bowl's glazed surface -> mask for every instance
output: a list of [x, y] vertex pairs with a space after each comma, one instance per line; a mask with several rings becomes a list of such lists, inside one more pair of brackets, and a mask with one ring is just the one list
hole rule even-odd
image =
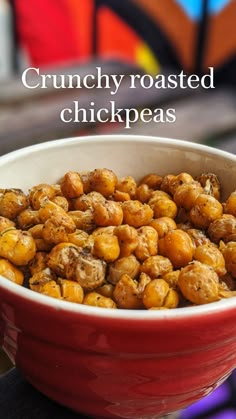
[[[161, 311], [110, 310], [80, 305], [52, 299], [18, 286], [3, 278], [0, 282], [0, 318], [1, 344], [16, 365], [34, 386], [48, 396], [62, 404], [94, 418], [121, 418], [152, 419], [180, 409], [209, 393], [228, 376], [236, 364], [236, 298], [201, 306]], [[41, 182], [54, 183], [68, 170], [89, 170], [98, 167], [112, 168], [119, 176], [133, 174], [137, 179], [150, 172], [163, 174], [187, 171], [194, 175], [207, 171], [213, 171], [219, 175], [226, 195], [236, 187], [236, 158], [226, 153], [189, 143], [144, 137], [102, 137], [98, 136], [46, 143], [18, 151], [0, 158], [0, 187], [19, 187], [26, 189]]]

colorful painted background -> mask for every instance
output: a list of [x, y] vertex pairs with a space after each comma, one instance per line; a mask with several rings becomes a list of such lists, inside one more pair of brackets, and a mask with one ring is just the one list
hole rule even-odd
[[31, 63], [38, 66], [59, 64], [79, 60], [83, 61], [89, 59], [95, 55], [104, 58], [118, 58], [139, 64], [147, 71], [154, 73], [158, 72], [162, 67], [172, 67], [190, 72], [203, 72], [210, 66], [214, 66], [217, 74], [220, 79], [234, 80], [234, 71], [236, 67], [236, 32], [235, 28], [236, 14], [236, 0], [230, 0], [85, 0], [30, 0], [13, 0], [17, 27], [17, 38], [19, 46], [25, 50]]

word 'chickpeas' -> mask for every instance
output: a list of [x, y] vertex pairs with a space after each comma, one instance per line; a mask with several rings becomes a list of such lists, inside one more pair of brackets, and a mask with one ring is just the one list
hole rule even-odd
[[25, 286], [38, 293], [74, 303], [113, 309], [168, 309], [209, 303], [236, 295], [236, 191], [232, 191], [226, 202], [221, 202], [221, 188], [219, 180], [214, 173], [203, 173], [194, 178], [188, 173], [159, 175], [151, 172], [138, 182], [130, 175], [120, 178], [111, 170], [98, 168], [90, 172], [67, 172], [57, 184], [40, 184], [32, 187], [27, 194], [15, 188], [0, 190], [0, 275], [21, 286]]

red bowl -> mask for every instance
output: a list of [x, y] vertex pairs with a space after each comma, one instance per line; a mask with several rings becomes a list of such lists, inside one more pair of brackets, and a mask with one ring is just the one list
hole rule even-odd
[[[96, 419], [101, 418], [153, 419], [183, 408], [208, 394], [227, 378], [236, 365], [236, 297], [201, 306], [159, 311], [111, 310], [79, 305], [54, 299], [32, 292], [1, 277], [0, 284], [0, 340], [3, 348], [30, 383], [43, 393], [62, 404]], [[129, 174], [139, 177], [149, 172], [161, 173], [186, 171], [195, 174], [208, 170], [216, 172], [220, 176], [226, 195], [234, 188], [236, 177], [235, 156], [210, 148], [181, 141], [143, 137], [101, 136], [56, 141], [31, 147], [14, 152], [0, 158], [1, 181], [0, 187], [20, 187], [25, 189], [40, 182], [55, 182], [67, 170], [82, 170], [108, 166], [120, 175]]]

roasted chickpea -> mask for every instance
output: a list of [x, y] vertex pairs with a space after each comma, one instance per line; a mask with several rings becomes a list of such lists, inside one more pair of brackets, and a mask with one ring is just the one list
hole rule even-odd
[[27, 208], [19, 213], [17, 217], [17, 225], [22, 229], [27, 229], [35, 225], [40, 223], [40, 220], [38, 212], [38, 211], [30, 209], [32, 208]]
[[66, 212], [70, 211], [69, 210], [69, 201], [63, 196], [54, 196], [56, 197], [52, 198], [52, 202], [59, 206], [60, 207]]
[[169, 258], [173, 265], [177, 269], [186, 265], [192, 261], [194, 252], [194, 247], [191, 239], [188, 234], [184, 231], [179, 229], [174, 229], [176, 230], [169, 231], [163, 238], [159, 240], [159, 252], [160, 254]]
[[159, 175], [154, 173], [151, 173], [146, 175], [140, 180], [139, 185], [139, 186], [144, 184], [148, 186], [151, 189], [155, 190], [160, 188], [163, 180], [162, 176]]
[[72, 218], [68, 216], [61, 216], [57, 215], [59, 216], [53, 216], [51, 217], [45, 222], [44, 227], [42, 231], [42, 237], [46, 242], [51, 244], [55, 244], [68, 241], [68, 233], [72, 233], [76, 230], [76, 226]]
[[219, 276], [226, 274], [225, 263], [225, 261], [223, 255], [219, 249], [215, 246], [211, 244], [204, 244], [197, 247], [194, 252], [194, 259], [198, 260], [200, 262], [208, 265], [212, 267], [218, 275]]
[[73, 233], [69, 233], [67, 234], [68, 240], [69, 242], [74, 244], [79, 247], [84, 247], [88, 244], [89, 240], [89, 234], [82, 230], [78, 229], [76, 229]]
[[172, 181], [173, 182], [176, 178], [176, 176], [172, 174], [168, 174], [163, 177], [162, 182], [160, 188], [163, 191], [169, 194], [171, 194], [170, 189], [171, 189], [170, 185]]
[[159, 190], [156, 190], [151, 193], [151, 196], [148, 202], [148, 205], [153, 209], [156, 203], [161, 199], [167, 199], [171, 200], [171, 196], [167, 193], [163, 191]]
[[169, 272], [173, 271], [173, 267], [171, 261], [166, 257], [159, 255], [154, 255], [156, 256], [151, 256], [144, 261], [141, 266], [140, 270], [150, 276], [151, 279], [157, 279], [158, 277], [162, 277]]
[[209, 226], [208, 230], [208, 234], [211, 240], [215, 243], [219, 243], [220, 240], [227, 242], [236, 240], [236, 218], [232, 216], [229, 217], [224, 214], [221, 218], [218, 219], [213, 221]]
[[190, 183], [194, 181], [193, 177], [190, 174], [183, 172], [177, 175], [169, 174], [163, 177], [163, 181], [161, 185], [161, 189], [166, 192], [172, 195], [174, 195], [175, 192], [177, 188], [181, 185], [185, 183]]
[[158, 234], [156, 230], [153, 227], [149, 226], [144, 226], [138, 229], [138, 244], [134, 252], [138, 260], [143, 261], [149, 257], [152, 256], [156, 255], [158, 251]]
[[103, 227], [110, 226], [114, 226], [119, 225], [122, 223], [123, 217], [122, 207], [121, 207], [120, 203], [112, 201], [105, 201], [105, 203], [96, 203], [94, 207], [94, 221], [98, 227], [99, 226]]
[[7, 229], [11, 228], [15, 228], [15, 222], [11, 220], [8, 219], [8, 218], [1, 216], [0, 217], [0, 233]]
[[103, 296], [100, 294], [94, 291], [86, 294], [83, 301], [83, 304], [92, 306], [96, 307], [105, 308], [116, 309], [116, 305], [114, 301], [110, 298]]
[[123, 192], [128, 193], [131, 199], [135, 198], [137, 186], [136, 182], [132, 176], [127, 176], [119, 179], [118, 180], [116, 186], [116, 190]]
[[8, 260], [0, 258], [0, 275], [19, 285], [23, 285], [24, 280], [24, 276], [22, 272], [11, 263]]
[[224, 205], [224, 213], [234, 215], [232, 216], [236, 217], [236, 191], [235, 191], [233, 192], [232, 192], [226, 201]]
[[68, 216], [72, 219], [77, 229], [82, 230], [83, 230], [88, 233], [91, 233], [95, 228], [96, 227], [94, 219], [94, 214], [93, 210], [89, 209], [85, 211], [76, 210], [68, 212]]
[[122, 224], [123, 218], [123, 212], [121, 204], [117, 202], [108, 200], [104, 203], [106, 204], [98, 203], [94, 206], [94, 221], [97, 226], [105, 227], [106, 226], [117, 226], [121, 224]]
[[80, 249], [70, 243], [60, 243], [53, 248], [49, 254], [48, 261], [48, 266], [58, 275], [63, 278], [77, 281], [86, 291], [93, 290], [103, 284], [105, 280], [106, 263], [104, 261], [94, 258], [87, 249]]
[[95, 292], [96, 292], [106, 297], [113, 299], [114, 287], [114, 285], [109, 283], [106, 283], [101, 286], [97, 288], [96, 288]]
[[179, 301], [178, 294], [175, 290], [171, 290], [168, 283], [164, 279], [160, 278], [161, 279], [153, 279], [145, 288], [143, 295], [143, 303], [147, 309], [154, 308], [152, 307], [156, 307], [177, 308]]
[[81, 179], [79, 173], [70, 171], [65, 174], [61, 182], [61, 189], [62, 193], [67, 199], [76, 198], [82, 195], [83, 193], [83, 184]]
[[175, 218], [177, 214], [177, 207], [174, 201], [170, 199], [159, 199], [155, 204], [153, 207], [154, 214], [154, 218], [164, 217]]
[[196, 182], [188, 183], [183, 183], [182, 185], [178, 186], [175, 192], [173, 197], [174, 201], [178, 207], [182, 207], [187, 210], [189, 210], [193, 207], [198, 196], [202, 193], [203, 193], [203, 189], [199, 182], [194, 181]]
[[143, 204], [140, 202], [136, 200], [130, 200], [132, 201], [127, 201], [122, 204], [123, 214], [123, 221], [124, 223], [134, 227], [137, 228], [141, 227], [150, 223], [150, 222], [153, 217], [153, 211], [149, 205], [147, 204]]
[[61, 292], [60, 287], [57, 283], [54, 275], [49, 268], [47, 268], [42, 271], [35, 273], [29, 280], [29, 285], [32, 290], [51, 297], [61, 299]]
[[178, 280], [180, 272], [180, 270], [177, 270], [169, 272], [164, 275], [163, 274], [163, 279], [168, 283], [171, 288], [176, 288], [177, 284], [178, 284]]
[[[49, 224], [52, 229], [54, 229], [56, 235], [56, 229], [64, 229], [65, 233], [73, 233], [76, 229], [76, 224], [71, 215], [71, 213], [67, 213], [62, 210], [63, 212], [53, 215], [46, 220], [44, 225], [45, 227], [45, 232]], [[43, 234], [43, 237], [46, 241], [46, 236], [45, 238]]]
[[31, 234], [34, 239], [37, 251], [50, 251], [53, 246], [53, 244], [46, 242], [43, 238], [43, 234], [44, 224], [37, 224], [29, 229], [28, 232]]
[[143, 295], [143, 304], [144, 304], [146, 308], [157, 307], [162, 307], [164, 304], [165, 299], [169, 291], [169, 287], [168, 283], [164, 280], [160, 278], [161, 279], [153, 279], [145, 288]]
[[44, 295], [55, 298], [61, 299], [61, 294], [60, 287], [57, 283], [57, 282], [53, 280], [47, 282], [40, 287], [40, 291], [39, 292]]
[[149, 187], [149, 186], [145, 184], [141, 184], [141, 185], [137, 187], [136, 192], [135, 199], [141, 202], [142, 203], [147, 203], [150, 199], [153, 191]]
[[47, 253], [45, 252], [37, 251], [33, 259], [29, 262], [29, 270], [32, 276], [33, 275], [41, 271], [42, 271], [47, 268]]
[[5, 230], [5, 231], [1, 233], [0, 238], [0, 256], [8, 260], [15, 265], [19, 266], [23, 265], [27, 265], [30, 260], [35, 256], [36, 250], [36, 245], [34, 240], [32, 236], [29, 232], [15, 229]]
[[85, 194], [87, 194], [92, 191], [91, 184], [91, 176], [94, 174], [90, 171], [81, 171], [83, 172], [79, 172], [80, 178], [82, 182], [83, 186], [83, 190]]
[[42, 233], [42, 237], [45, 242], [53, 245], [62, 242], [67, 242], [68, 240], [68, 235], [64, 227], [60, 225], [57, 218], [56, 217], [52, 217], [46, 221], [43, 228]]
[[229, 242], [221, 248], [222, 253], [225, 260], [225, 264], [227, 272], [232, 275], [233, 278], [236, 278], [236, 242]]
[[71, 243], [60, 243], [55, 245], [52, 249], [48, 255], [48, 259], [47, 263], [49, 267], [54, 273], [60, 277], [71, 279], [75, 279], [75, 266], [80, 254], [80, 249], [75, 245]]
[[123, 202], [131, 200], [130, 199], [130, 195], [126, 192], [124, 192], [117, 190], [116, 189], [112, 197], [115, 200], [113, 201], [119, 202]]
[[53, 202], [49, 200], [45, 201], [44, 201], [38, 211], [38, 216], [41, 223], [45, 223], [47, 220], [53, 216], [56, 217], [68, 217], [68, 213], [65, 211], [59, 206]]
[[43, 232], [44, 224], [40, 223], [41, 224], [36, 224], [36, 225], [32, 227], [28, 230], [31, 235], [34, 239], [41, 239], [43, 236]]
[[[67, 279], [74, 279], [82, 286], [85, 291], [90, 291], [94, 290], [105, 282], [106, 266], [107, 266], [105, 261], [95, 258], [91, 253], [86, 251], [86, 249], [81, 249], [78, 256], [72, 267], [71, 276]], [[74, 272], [72, 271], [74, 267]]]
[[196, 179], [201, 185], [204, 189], [204, 193], [214, 196], [218, 201], [220, 198], [221, 187], [220, 182], [216, 174], [210, 173], [203, 173], [196, 178]]
[[178, 187], [184, 184], [192, 183], [194, 181], [193, 177], [189, 174], [184, 172], [182, 172], [170, 180], [169, 185], [169, 190], [172, 196], [173, 195], [174, 195]]
[[92, 238], [93, 237], [105, 234], [108, 235], [114, 235], [115, 233], [116, 226], [108, 226], [106, 227], [99, 227], [94, 230], [91, 234]]
[[161, 217], [152, 220], [149, 225], [154, 228], [157, 232], [158, 234], [158, 238], [163, 238], [165, 234], [169, 231], [173, 230], [177, 228], [175, 221], [172, 218], [168, 217]]
[[190, 301], [194, 304], [204, 304], [212, 302], [219, 300], [219, 281], [218, 276], [214, 270], [209, 266], [202, 263], [198, 261], [195, 261], [190, 264], [186, 266], [181, 269], [178, 282], [178, 286], [186, 299]]
[[108, 271], [108, 275], [107, 279], [109, 283], [115, 284], [118, 282], [123, 274], [127, 274], [133, 279], [137, 278], [139, 274], [140, 270], [140, 264], [134, 255], [130, 255], [130, 256], [120, 258], [113, 263], [109, 265]]
[[120, 253], [120, 249], [118, 239], [115, 235], [106, 234], [102, 234], [94, 237], [93, 255], [96, 257], [106, 261], [107, 263], [113, 262], [117, 259], [118, 259]]
[[135, 250], [138, 245], [138, 234], [137, 230], [133, 227], [126, 224], [124, 224], [115, 228], [114, 233], [117, 237], [119, 242], [120, 250], [120, 257], [128, 256], [132, 254]]
[[91, 190], [98, 192], [100, 192], [103, 196], [107, 198], [113, 195], [114, 192], [116, 187], [117, 181], [117, 177], [112, 170], [110, 170], [105, 168], [103, 169], [96, 169], [91, 173], [90, 178], [90, 184]]
[[151, 282], [152, 280], [149, 275], [148, 276], [145, 272], [141, 272], [139, 277], [138, 288], [139, 294], [142, 299], [143, 297], [143, 293], [147, 284]]
[[180, 298], [179, 294], [176, 289], [169, 288], [169, 291], [165, 299], [164, 303], [164, 307], [170, 309], [177, 308], [180, 302]]
[[47, 282], [54, 280], [55, 281], [56, 280], [56, 276], [51, 270], [49, 267], [46, 267], [45, 269], [35, 272], [29, 280], [29, 284], [30, 288], [37, 292], [41, 292], [40, 291], [41, 286]]
[[43, 183], [38, 185], [31, 188], [29, 192], [29, 198], [30, 204], [33, 209], [37, 211], [45, 202], [45, 201], [50, 200], [56, 196], [58, 194], [60, 194], [61, 190], [60, 191], [60, 186], [56, 185], [50, 185]]
[[127, 309], [138, 309], [143, 308], [143, 303], [140, 295], [139, 294], [138, 286], [136, 281], [132, 279], [129, 275], [125, 274], [123, 274], [117, 283], [114, 290], [113, 296], [118, 308]]
[[83, 289], [79, 283], [71, 280], [67, 280], [60, 278], [59, 277], [58, 282], [58, 283], [60, 287], [61, 295], [62, 299], [71, 302], [77, 303], [81, 303], [83, 302], [84, 294]]
[[19, 189], [4, 189], [6, 190], [1, 190], [0, 195], [0, 216], [5, 217], [11, 220], [14, 220], [19, 214], [22, 210], [26, 209], [29, 205], [29, 201], [27, 196]]
[[200, 194], [196, 200], [195, 203], [190, 212], [190, 218], [192, 222], [196, 227], [203, 228], [208, 228], [211, 222], [221, 217], [223, 212], [223, 208], [220, 202], [210, 195], [204, 194]]
[[90, 192], [91, 193], [81, 195], [80, 197], [74, 200], [73, 201], [73, 209], [83, 211], [90, 210], [95, 207], [93, 206], [97, 203], [103, 203], [103, 205], [106, 201], [106, 200], [102, 194], [98, 192], [94, 191]]

